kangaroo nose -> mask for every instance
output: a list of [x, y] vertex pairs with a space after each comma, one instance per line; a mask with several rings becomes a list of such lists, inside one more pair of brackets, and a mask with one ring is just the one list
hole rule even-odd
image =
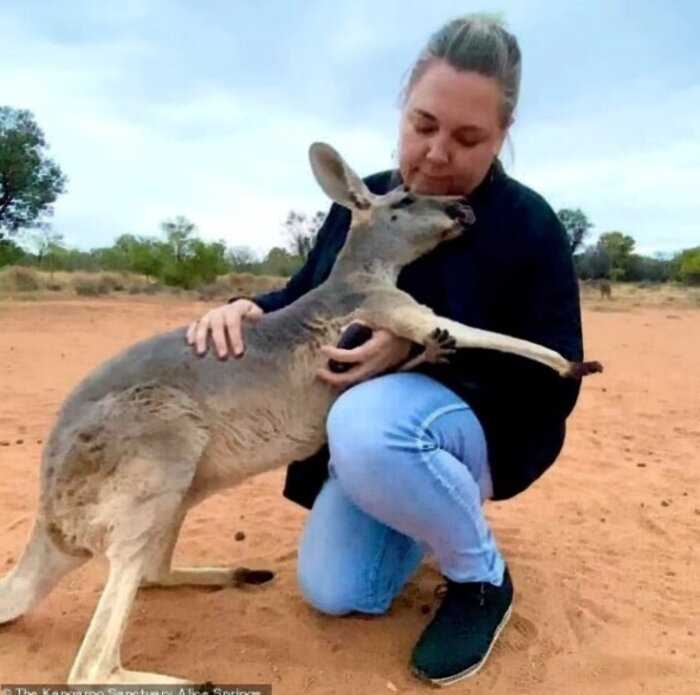
[[445, 209], [445, 213], [452, 219], [463, 225], [471, 224], [475, 222], [475, 217], [472, 208], [466, 204], [456, 203], [451, 205], [450, 205]]

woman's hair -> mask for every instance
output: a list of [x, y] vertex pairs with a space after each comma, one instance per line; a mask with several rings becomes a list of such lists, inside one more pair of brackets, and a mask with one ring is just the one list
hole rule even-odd
[[521, 54], [516, 38], [506, 30], [498, 19], [485, 15], [469, 15], [449, 21], [432, 35], [410, 72], [407, 83], [402, 93], [402, 100], [404, 104], [412, 89], [433, 62], [443, 60], [458, 71], [471, 71], [496, 80], [502, 93], [501, 126], [506, 128], [510, 123], [518, 101], [521, 72]]

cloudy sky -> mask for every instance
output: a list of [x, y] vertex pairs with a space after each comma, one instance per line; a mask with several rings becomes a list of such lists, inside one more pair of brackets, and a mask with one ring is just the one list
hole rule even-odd
[[554, 208], [581, 207], [595, 224], [594, 235], [616, 229], [632, 235], [643, 253], [666, 252], [700, 243], [698, 212], [700, 173], [700, 4], [695, 0], [565, 0], [441, 1], [409, 0], [203, 0], [194, 3], [183, 0], [2, 0], [0, 7], [0, 105], [31, 109], [51, 144], [50, 152], [69, 177], [68, 192], [58, 200], [53, 224], [69, 244], [85, 248], [109, 244], [121, 233], [157, 235], [162, 219], [183, 213], [197, 224], [203, 237], [262, 252], [285, 241], [280, 226], [290, 208], [311, 213], [328, 205], [309, 172], [307, 146], [316, 139], [331, 142], [361, 175], [392, 167], [399, 113], [396, 98], [407, 70], [430, 33], [448, 19], [470, 11], [500, 12], [520, 41], [524, 58], [521, 101], [504, 162], [510, 174], [543, 194]]

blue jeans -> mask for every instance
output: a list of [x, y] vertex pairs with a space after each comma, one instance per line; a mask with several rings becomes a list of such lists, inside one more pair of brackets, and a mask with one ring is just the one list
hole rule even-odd
[[357, 385], [343, 393], [332, 407], [327, 420], [330, 460], [330, 476], [315, 501], [302, 534], [297, 565], [299, 586], [307, 602], [326, 614], [340, 615], [354, 611], [375, 614], [384, 613], [427, 554], [434, 554], [442, 573], [454, 581], [502, 583], [505, 564], [483, 515], [482, 503], [493, 494], [484, 433], [471, 408], [448, 388], [422, 373], [393, 373]]

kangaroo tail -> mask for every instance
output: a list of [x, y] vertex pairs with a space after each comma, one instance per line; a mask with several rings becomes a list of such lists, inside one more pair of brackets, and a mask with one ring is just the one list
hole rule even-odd
[[62, 551], [53, 543], [42, 520], [37, 519], [26, 547], [19, 561], [13, 570], [0, 580], [0, 624], [14, 620], [27, 612], [52, 590], [62, 577], [85, 562], [89, 558], [70, 555]]

